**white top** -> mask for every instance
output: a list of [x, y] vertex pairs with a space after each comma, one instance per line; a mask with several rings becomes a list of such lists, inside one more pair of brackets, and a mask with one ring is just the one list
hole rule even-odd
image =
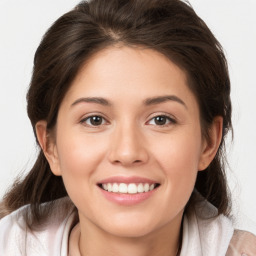
[[53, 207], [53, 210], [51, 215], [38, 231], [31, 232], [27, 227], [22, 216], [22, 213], [28, 206], [23, 207], [0, 220], [0, 255], [3, 256], [67, 256], [69, 235], [71, 230], [74, 225], [74, 220], [77, 215], [73, 212], [74, 207], [67, 209], [70, 204], [70, 200], [67, 197], [62, 199], [59, 199]]
[[[51, 255], [58, 256], [79, 256], [78, 243], [70, 243], [70, 245], [75, 248], [71, 248], [69, 253], [69, 238], [71, 231], [75, 224], [76, 214], [73, 207], [67, 208], [70, 203], [69, 198], [62, 198], [57, 201], [53, 208], [53, 211], [51, 215], [41, 228], [36, 231], [32, 232], [27, 229], [23, 218], [21, 214], [28, 206], [23, 207], [0, 220], [0, 255], [9, 256], [47, 256]], [[196, 207], [190, 207], [186, 212], [183, 223], [183, 232], [181, 256], [225, 256], [234, 231], [231, 221], [223, 215], [213, 218], [217, 210], [211, 204], [204, 202], [196, 205]], [[75, 252], [75, 255], [71, 252]]]

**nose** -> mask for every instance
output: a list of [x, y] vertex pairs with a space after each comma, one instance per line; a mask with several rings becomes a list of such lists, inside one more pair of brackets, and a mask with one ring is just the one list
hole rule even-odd
[[147, 162], [149, 158], [148, 152], [145, 143], [144, 137], [140, 130], [135, 127], [131, 125], [127, 126], [123, 125], [125, 126], [116, 127], [111, 137], [111, 144], [109, 154], [109, 161], [114, 164], [119, 164], [124, 166], [139, 165]]

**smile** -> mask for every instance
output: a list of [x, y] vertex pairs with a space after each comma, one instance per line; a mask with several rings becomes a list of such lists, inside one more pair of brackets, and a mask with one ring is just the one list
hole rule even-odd
[[102, 183], [104, 184], [99, 184], [100, 187], [106, 191], [114, 193], [129, 194], [135, 194], [148, 192], [153, 190], [159, 186], [159, 184], [157, 183], [149, 184], [151, 183], [138, 183], [140, 184], [132, 183]]
[[116, 176], [101, 180], [97, 184], [97, 185], [105, 199], [116, 204], [124, 206], [130, 206], [139, 204], [147, 200], [153, 196], [161, 185], [155, 180], [150, 179], [143, 177], [131, 176], [133, 177]]

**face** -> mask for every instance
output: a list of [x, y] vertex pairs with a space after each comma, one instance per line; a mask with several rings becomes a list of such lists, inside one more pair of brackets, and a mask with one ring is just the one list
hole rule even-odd
[[52, 157], [50, 161], [51, 168], [54, 173], [62, 176], [68, 193], [78, 210], [81, 224], [91, 228], [119, 236], [136, 237], [153, 233], [167, 227], [172, 228], [180, 225], [183, 210], [193, 190], [198, 170], [202, 169], [205, 162], [204, 156], [206, 144], [201, 135], [199, 108], [195, 97], [188, 87], [185, 73], [176, 65], [159, 53], [148, 49], [131, 48], [123, 46], [104, 49], [92, 57], [82, 68], [73, 82], [62, 103], [59, 110], [56, 127], [56, 137], [54, 141]]

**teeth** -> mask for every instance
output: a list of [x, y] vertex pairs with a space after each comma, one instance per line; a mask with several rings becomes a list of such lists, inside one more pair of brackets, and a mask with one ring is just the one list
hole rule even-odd
[[139, 193], [143, 193], [144, 191], [144, 189], [143, 184], [140, 183], [137, 188], [137, 190]]
[[133, 183], [125, 184], [127, 183], [119, 183], [121, 184], [113, 183], [109, 183], [105, 184], [102, 184], [102, 188], [107, 191], [109, 192], [118, 193], [124, 193], [133, 194], [147, 192], [152, 191], [156, 186], [156, 184], [142, 183], [137, 184]]
[[132, 184], [134, 183], [128, 185], [128, 193], [131, 194], [136, 194], [138, 189], [137, 188], [136, 184]]
[[128, 189], [126, 184], [122, 183], [119, 185], [119, 191], [117, 192], [123, 193], [127, 193]]
[[144, 191], [147, 192], [149, 191], [149, 184], [147, 182], [144, 186]]
[[112, 190], [112, 186], [109, 182], [107, 185], [107, 188], [110, 193]]
[[119, 191], [119, 187], [117, 183], [114, 183], [112, 187], [112, 192], [118, 192]]

